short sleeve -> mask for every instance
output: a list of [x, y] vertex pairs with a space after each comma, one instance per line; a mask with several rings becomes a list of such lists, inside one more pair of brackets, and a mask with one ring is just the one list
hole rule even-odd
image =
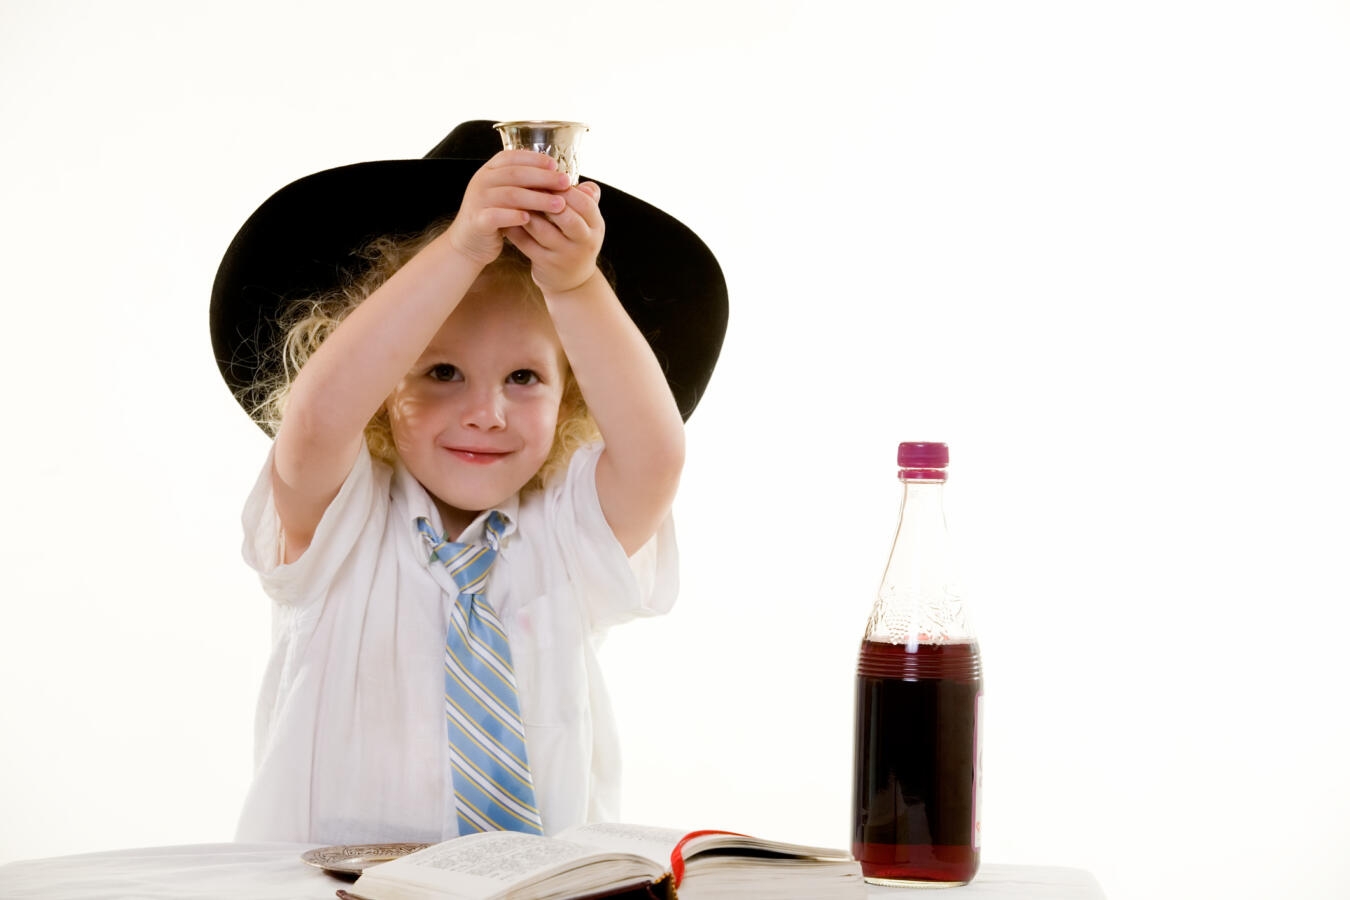
[[593, 629], [601, 630], [640, 616], [664, 615], [673, 605], [678, 589], [678, 555], [673, 520], [669, 512], [651, 539], [630, 558], [610, 528], [601, 509], [595, 475], [602, 444], [584, 446], [575, 452], [563, 481], [549, 487], [546, 507], [551, 530], [556, 534], [568, 574], [576, 586], [579, 602]]
[[[326, 509], [309, 546], [300, 558], [289, 564], [282, 564], [282, 535], [272, 489], [273, 447], [246, 502], [242, 518], [244, 531], [243, 558], [259, 575], [266, 593], [277, 603], [288, 606], [304, 606], [329, 588], [342, 565], [352, 554], [363, 533], [374, 527], [378, 531], [385, 523], [374, 520], [387, 514], [389, 470], [375, 463], [363, 442], [350, 471], [336, 496]], [[378, 502], [382, 494], [386, 502]]]

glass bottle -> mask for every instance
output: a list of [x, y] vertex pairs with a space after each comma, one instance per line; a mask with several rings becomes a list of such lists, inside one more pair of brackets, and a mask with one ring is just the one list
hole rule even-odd
[[869, 883], [936, 886], [968, 883], [978, 870], [980, 850], [980, 758], [979, 733], [982, 675], [979, 647], [958, 587], [943, 505], [949, 448], [944, 443], [910, 442], [899, 444], [898, 465], [904, 492], [894, 543], [860, 649], [856, 698], [852, 851]]

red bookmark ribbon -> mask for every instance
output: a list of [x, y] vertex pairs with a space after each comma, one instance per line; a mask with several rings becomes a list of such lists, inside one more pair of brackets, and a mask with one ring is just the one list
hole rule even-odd
[[706, 829], [691, 832], [685, 835], [672, 850], [670, 871], [673, 877], [674, 885], [677, 889], [681, 884], [685, 868], [685, 862], [683, 852], [685, 845], [698, 837], [714, 834], [721, 834], [742, 837], [747, 837], [745, 835], [729, 831]]

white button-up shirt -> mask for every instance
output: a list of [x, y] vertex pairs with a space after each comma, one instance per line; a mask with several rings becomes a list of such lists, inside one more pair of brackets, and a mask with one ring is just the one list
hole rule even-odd
[[[444, 642], [452, 596], [428, 565], [429, 552], [414, 523], [422, 515], [440, 532], [440, 517], [430, 496], [401, 465], [390, 469], [363, 450], [300, 560], [281, 565], [281, 533], [271, 494], [270, 456], [246, 504], [244, 555], [274, 602], [274, 647], [261, 692], [256, 718], [255, 775], [238, 827], [237, 840], [338, 844], [377, 841], [437, 841], [454, 834], [443, 696]], [[577, 450], [566, 473], [539, 492], [497, 507], [515, 523], [491, 571], [486, 592], [510, 638], [534, 786], [546, 834], [582, 822], [616, 819], [620, 776], [617, 730], [594, 650], [606, 628], [637, 616], [667, 612], [677, 590], [677, 552], [670, 517], [646, 546], [629, 559], [605, 522], [594, 484], [599, 445]], [[485, 514], [474, 521], [456, 541], [480, 540]]]

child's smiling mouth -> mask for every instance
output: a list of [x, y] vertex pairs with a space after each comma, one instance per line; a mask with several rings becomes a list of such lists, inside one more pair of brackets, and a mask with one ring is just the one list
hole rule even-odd
[[466, 462], [480, 464], [488, 464], [503, 459], [508, 455], [509, 451], [462, 447], [446, 447], [447, 451], [456, 458]]

